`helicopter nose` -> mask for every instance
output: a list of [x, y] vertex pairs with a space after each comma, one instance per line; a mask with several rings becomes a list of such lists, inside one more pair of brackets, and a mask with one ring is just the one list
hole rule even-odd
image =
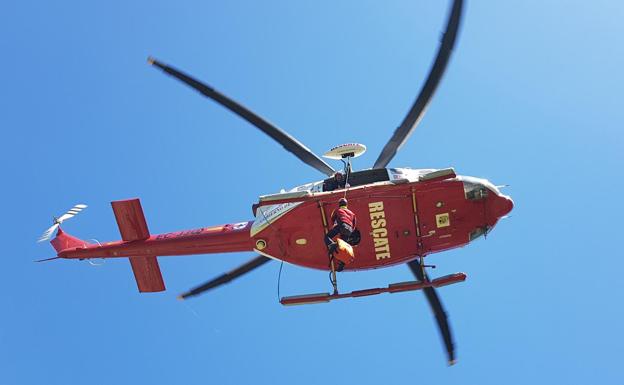
[[511, 212], [514, 206], [514, 202], [511, 198], [507, 196], [502, 195], [496, 197], [494, 204], [494, 211], [495, 215], [499, 218], [504, 216]]

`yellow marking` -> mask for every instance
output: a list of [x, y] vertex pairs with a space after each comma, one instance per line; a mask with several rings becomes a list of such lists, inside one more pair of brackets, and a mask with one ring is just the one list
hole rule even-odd
[[296, 244], [299, 245], [306, 245], [307, 243], [307, 239], [303, 238], [300, 238], [296, 240]]
[[[386, 219], [380, 219], [374, 220], [374, 218], [371, 222], [371, 225], [373, 229], [381, 229], [379, 228], [385, 229], [386, 223]], [[372, 218], [372, 213], [371, 216]]]
[[[212, 226], [214, 227], [209, 227], [203, 228], [203, 232], [219, 232], [223, 230], [224, 226]], [[173, 234], [172, 232], [171, 234]]]
[[319, 208], [321, 213], [322, 221], [324, 229], [325, 234], [329, 233], [328, 232], [327, 226], [327, 222], [322, 202], [319, 202]]
[[379, 237], [381, 238], [376, 238], [374, 239], [375, 247], [376, 249], [388, 245], [388, 239], [384, 237], [383, 238]]
[[[418, 212], [416, 198], [414, 188], [412, 188], [412, 202], [414, 217], [416, 233], [417, 237], [420, 237], [421, 234], [420, 231], [418, 216]], [[418, 240], [419, 244], [420, 246], [420, 240], [419, 242]]]
[[370, 233], [373, 238], [376, 256], [376, 260], [386, 259], [391, 257], [388, 237], [388, 232], [386, 228], [387, 220], [385, 217], [383, 202], [373, 202], [369, 203], [369, 211], [371, 222], [371, 228], [374, 230]]
[[384, 210], [383, 201], [379, 201], [381, 202], [373, 202], [369, 203], [369, 210], [372, 214], [372, 212], [382, 211]]
[[386, 252], [382, 253], [377, 253], [376, 255], [376, 259], [378, 260], [387, 259], [391, 257], [390, 253]]
[[387, 237], [387, 229], [385, 228], [375, 228], [374, 230], [373, 228], [372, 234], [374, 238]]
[[256, 249], [259, 250], [263, 250], [267, 245], [265, 240], [260, 239], [256, 241]]
[[444, 214], [440, 214], [436, 215], [436, 220], [437, 228], [447, 227], [450, 226], [450, 220], [449, 213], [442, 213]]

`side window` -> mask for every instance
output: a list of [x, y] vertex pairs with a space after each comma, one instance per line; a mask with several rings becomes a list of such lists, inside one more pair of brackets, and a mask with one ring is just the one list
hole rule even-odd
[[471, 200], [478, 200], [486, 198], [488, 195], [488, 189], [483, 185], [471, 182], [463, 181], [464, 188], [465, 194], [466, 199]]

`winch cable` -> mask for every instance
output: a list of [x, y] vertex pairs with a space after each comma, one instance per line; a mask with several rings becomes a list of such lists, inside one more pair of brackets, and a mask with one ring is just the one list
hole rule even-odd
[[280, 292], [280, 286], [282, 270], [284, 262], [282, 261], [281, 261], [278, 275], [277, 286], [277, 293], [278, 303], [279, 303], [281, 299]]
[[[348, 182], [351, 170], [350, 156], [347, 156], [347, 161], [341, 159], [344, 165], [345, 171], [345, 188], [343, 196], [344, 199], [347, 199], [347, 194], [349, 190], [350, 186]], [[333, 253], [329, 253], [329, 265], [330, 269], [329, 274], [329, 278], [330, 282], [334, 288], [335, 292], [336, 292], [337, 283], [337, 279], [333, 277], [335, 277], [335, 273], [332, 267], [335, 257]]]
[[[282, 260], [281, 260], [278, 274], [277, 285], [277, 299], [279, 304], [281, 299], [280, 293], [280, 289], [281, 277], [284, 261]], [[267, 223], [267, 227], [270, 227], [272, 224], [266, 216], [264, 210], [263, 211], [261, 207], [259, 207], [260, 212]]]
[[345, 165], [345, 175], [346, 173], [345, 180], [345, 189], [343, 197], [344, 198], [346, 199], [347, 195], [347, 193], [350, 187], [348, 183], [349, 178], [351, 169], [350, 162], [350, 157], [347, 157], [347, 161], [345, 163], [345, 161], [341, 159], [342, 161]]

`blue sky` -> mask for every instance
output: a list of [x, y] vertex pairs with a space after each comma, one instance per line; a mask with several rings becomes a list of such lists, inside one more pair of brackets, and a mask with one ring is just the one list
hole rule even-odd
[[[468, 1], [455, 54], [424, 120], [390, 165], [429, 168], [454, 167], [460, 174], [484, 177], [507, 187], [516, 204], [511, 218], [501, 222], [491, 235], [464, 248], [432, 256], [436, 276], [464, 270], [467, 282], [438, 290], [453, 323], [459, 363], [448, 369], [434, 320], [421, 293], [382, 296], [289, 309], [277, 304], [277, 263], [268, 264], [232, 284], [188, 302], [177, 302], [174, 295], [248, 260], [248, 253], [160, 259], [168, 291], [157, 295], [138, 295], [128, 261], [116, 259], [98, 267], [72, 260], [35, 264], [31, 260], [53, 256], [50, 246], [33, 243], [52, 218], [80, 201], [90, 207], [64, 227], [78, 237], [103, 241], [120, 238], [109, 201], [140, 196], [152, 234], [251, 219], [251, 204], [261, 195], [322, 178], [248, 124], [144, 63], [149, 54], [197, 76], [281, 126], [318, 153], [349, 140], [365, 143], [370, 150], [354, 166], [369, 167], [411, 105], [431, 64], [446, 17], [448, 2], [387, 1], [293, 2], [284, 1], [178, 2], [11, 2], [4, 5], [0, 25], [1, 163], [5, 182], [0, 192], [4, 204], [2, 230], [4, 265], [0, 272], [0, 384], [251, 383], [477, 383], [482, 384], [621, 383], [619, 365], [624, 341], [620, 238], [623, 145], [622, 120], [624, 5], [619, 1]], [[284, 265], [281, 286], [283, 296], [329, 290], [326, 273]], [[412, 279], [406, 267], [341, 275], [341, 284], [347, 291]]]

